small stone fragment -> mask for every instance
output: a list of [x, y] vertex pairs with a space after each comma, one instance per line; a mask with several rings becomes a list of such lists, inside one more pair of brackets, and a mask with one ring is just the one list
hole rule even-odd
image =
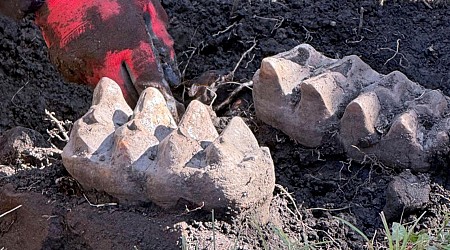
[[387, 219], [391, 220], [399, 218], [404, 213], [410, 213], [424, 208], [429, 201], [429, 195], [431, 190], [428, 179], [423, 173], [417, 176], [413, 174], [408, 170], [404, 170], [399, 176], [395, 176], [391, 182], [388, 185], [386, 192], [386, 204], [383, 211]]
[[8, 130], [4, 132], [0, 135], [0, 164], [9, 165], [15, 165], [19, 161], [23, 161], [29, 163], [36, 163], [31, 159], [23, 159], [28, 155], [24, 153], [33, 148], [37, 147], [46, 148], [50, 148], [50, 143], [46, 141], [42, 135], [38, 132], [34, 130], [18, 126]]

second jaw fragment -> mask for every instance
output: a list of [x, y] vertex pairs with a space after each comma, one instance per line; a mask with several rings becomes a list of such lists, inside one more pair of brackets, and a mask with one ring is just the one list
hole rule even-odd
[[427, 89], [409, 79], [398, 71], [385, 75], [380, 74], [372, 69], [357, 56], [348, 56], [341, 59], [332, 59], [323, 55], [307, 44], [302, 44], [287, 52], [263, 60], [260, 68], [255, 75], [253, 91], [256, 113], [261, 120], [281, 130], [304, 146], [313, 148], [335, 146], [334, 150], [346, 152], [349, 157], [361, 161], [372, 159], [392, 167], [409, 168], [418, 171], [428, 171], [433, 156], [437, 154], [448, 154], [449, 148], [450, 110], [448, 106], [449, 98], [443, 95], [440, 91]]

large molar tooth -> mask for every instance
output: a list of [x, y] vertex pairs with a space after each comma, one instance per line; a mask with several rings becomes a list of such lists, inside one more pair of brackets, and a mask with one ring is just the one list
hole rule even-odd
[[366, 139], [370, 140], [375, 133], [375, 126], [381, 108], [380, 103], [376, 94], [372, 92], [368, 92], [362, 94], [348, 104], [341, 120], [341, 135], [346, 149], [351, 156], [356, 158], [360, 154], [354, 150], [353, 146], [358, 146], [361, 141]]
[[115, 129], [115, 127], [126, 122], [132, 113], [131, 109], [128, 105], [123, 97], [120, 87], [111, 79], [104, 77], [99, 82], [94, 91], [92, 106], [88, 112], [79, 120], [74, 124], [69, 141], [64, 150], [75, 154], [86, 153], [93, 153], [99, 150], [99, 148], [103, 149], [102, 144], [104, 145], [112, 143], [111, 136]]
[[124, 162], [128, 164], [137, 160], [144, 154], [147, 153], [151, 154], [151, 152], [147, 152], [149, 148], [156, 145], [168, 135], [173, 130], [177, 127], [175, 122], [167, 106], [164, 98], [160, 91], [155, 88], [147, 88], [142, 92], [135, 109], [131, 120], [123, 126], [116, 130], [115, 135], [114, 159], [118, 162]]
[[425, 116], [438, 118], [442, 117], [444, 113], [448, 108], [448, 103], [445, 96], [441, 92], [440, 90], [431, 90], [425, 92], [419, 97], [413, 101], [409, 102], [411, 107], [416, 111], [418, 115], [425, 115]]
[[211, 142], [215, 140], [219, 136], [212, 122], [208, 109], [205, 105], [198, 101], [195, 100], [190, 103], [179, 124], [179, 131], [186, 136], [198, 141], [207, 141]]
[[[177, 126], [175, 121], [168, 108], [165, 100], [163, 96], [160, 91], [155, 88], [149, 88], [145, 89], [141, 94], [133, 114], [132, 118], [137, 126], [142, 129], [144, 129], [152, 133], [158, 133], [157, 128], [161, 126], [174, 129], [178, 127]], [[164, 138], [168, 133], [164, 135], [159, 135], [155, 134], [155, 136]]]
[[[418, 171], [426, 171], [429, 166], [427, 159], [437, 154], [447, 154], [450, 141], [449, 131], [450, 125], [446, 118], [450, 112], [449, 98], [436, 90], [428, 90], [417, 83], [410, 80], [403, 74], [397, 71], [384, 75], [373, 70], [357, 56], [351, 55], [338, 60], [329, 58], [318, 52], [309, 45], [302, 44], [289, 51], [264, 59], [261, 70], [253, 78], [254, 84], [253, 95], [257, 118], [268, 124], [279, 129], [303, 146], [323, 148], [326, 153], [330, 148], [333, 152], [345, 150], [351, 158], [362, 160], [374, 155], [382, 164], [412, 168]], [[326, 98], [331, 93], [325, 93], [321, 87], [312, 82], [331, 72], [344, 75], [345, 81], [338, 84], [344, 93], [341, 106], [333, 102], [334, 98]], [[303, 66], [304, 71], [300, 71], [297, 85], [292, 81], [284, 89], [277, 85], [286, 75], [290, 79], [296, 79], [293, 71], [285, 71], [281, 64], [282, 58]], [[408, 115], [400, 115], [392, 125], [393, 118], [403, 110], [411, 110], [416, 112]], [[339, 122], [334, 118], [343, 114], [343, 119]], [[302, 76], [303, 72], [307, 72], [306, 78]], [[265, 86], [277, 86], [271, 89]], [[291, 91], [294, 85], [297, 91]]]
[[340, 86], [345, 80], [341, 73], [331, 72], [305, 80], [301, 85], [301, 99], [296, 111], [298, 115], [299, 129], [303, 130], [300, 139], [302, 144], [311, 147], [319, 146], [321, 143], [325, 128], [329, 125], [329, 118], [335, 115], [344, 98], [344, 91]]
[[336, 61], [336, 59], [332, 59], [325, 56], [314, 49], [311, 45], [307, 44], [302, 44], [290, 50], [279, 54], [274, 56], [274, 58], [283, 58], [304, 66], [309, 67], [316, 68]]
[[[227, 126], [218, 138], [211, 144], [206, 148], [206, 153], [208, 164], [215, 164], [217, 161], [226, 159], [227, 160], [236, 160], [240, 161], [243, 156], [257, 149], [258, 147], [258, 143], [255, 137], [251, 131], [245, 123], [240, 117], [234, 117]], [[233, 162], [233, 164], [237, 164], [239, 162]], [[230, 157], [223, 157], [227, 155]]]
[[261, 64], [261, 68], [259, 72], [259, 79], [261, 79], [264, 84], [260, 88], [265, 88], [267, 92], [266, 94], [275, 95], [273, 94], [284, 96], [291, 94], [293, 89], [300, 83], [300, 81], [308, 77], [310, 72], [309, 68], [305, 67], [286, 59], [282, 58], [264, 58]]
[[[164, 207], [174, 206], [182, 199], [205, 208], [224, 212], [230, 209], [234, 211], [247, 211], [258, 214], [258, 221], [267, 222], [270, 203], [275, 183], [274, 167], [267, 148], [261, 148], [250, 130], [240, 118], [234, 118], [223, 132], [220, 140], [210, 118], [210, 114], [204, 105], [195, 101], [190, 105], [178, 129], [167, 107], [163, 97], [158, 90], [151, 88], [144, 90], [133, 114], [126, 104], [123, 111], [120, 106], [122, 102], [120, 88], [108, 79], [103, 79], [96, 88], [94, 104], [86, 116], [75, 123], [70, 140], [63, 152], [62, 156], [65, 167], [84, 187], [106, 192], [122, 200], [137, 201], [151, 201]], [[208, 165], [207, 150], [216, 152], [209, 155], [211, 165]], [[94, 111], [99, 111], [99, 117], [91, 115]], [[127, 122], [129, 115], [132, 119]]]
[[396, 166], [404, 168], [408, 167], [416, 171], [426, 171], [429, 167], [428, 160], [422, 146], [417, 139], [418, 129], [418, 124], [417, 115], [414, 110], [410, 110], [401, 114], [394, 120], [388, 132], [381, 142], [378, 149], [378, 153], [385, 163], [391, 166]]
[[112, 80], [104, 76], [99, 82], [96, 87], [94, 91], [93, 96], [92, 106], [88, 113], [82, 117], [83, 121], [87, 124], [93, 124], [95, 123], [119, 125], [125, 123], [128, 119], [132, 112], [131, 108], [129, 107], [124, 98], [121, 90], [119, 86]]
[[253, 97], [255, 104], [256, 113], [259, 118], [269, 124], [276, 127], [283, 126], [281, 121], [286, 120], [291, 120], [292, 113], [294, 112], [294, 107], [291, 103], [293, 89], [305, 78], [309, 76], [309, 68], [305, 67], [283, 58], [265, 58], [261, 64], [261, 69], [257, 71], [253, 79], [254, 83], [253, 90]]
[[398, 116], [393, 122], [385, 138], [388, 139], [405, 139], [409, 140], [414, 141], [417, 139], [417, 132], [418, 126], [417, 115], [415, 111], [411, 110], [409, 111], [404, 113]]

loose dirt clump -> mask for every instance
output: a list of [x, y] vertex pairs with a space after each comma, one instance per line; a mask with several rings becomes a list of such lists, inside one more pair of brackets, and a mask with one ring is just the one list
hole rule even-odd
[[[189, 205], [173, 210], [164, 210], [151, 203], [132, 205], [117, 204], [116, 200], [102, 193], [84, 191], [68, 174], [57, 157], [44, 166], [22, 161], [30, 167], [23, 170], [15, 164], [8, 164], [15, 171], [3, 173], [4, 166], [0, 166], [0, 214], [22, 206], [0, 218], [0, 248], [13, 249], [178, 249], [182, 246], [203, 249], [248, 249], [287, 249], [289, 244], [337, 249], [363, 249], [366, 242], [354, 231], [337, 220], [335, 215], [352, 223], [371, 238], [377, 231], [376, 242], [383, 242], [382, 223], [379, 215], [386, 203], [385, 192], [387, 185], [398, 173], [376, 161], [370, 161], [358, 164], [335, 151], [323, 156], [320, 150], [302, 147], [281, 132], [256, 120], [250, 88], [243, 88], [240, 94], [218, 112], [222, 119], [216, 122], [223, 129], [230, 115], [241, 115], [252, 129], [260, 145], [269, 147], [275, 166], [277, 186], [271, 206], [271, 218], [269, 224], [260, 227], [252, 217], [238, 218], [217, 217], [212, 211], [201, 211], [198, 207]], [[382, 7], [378, 1], [299, 1], [295, 0], [275, 1], [219, 1], [161, 0], [169, 16], [180, 70], [185, 80], [192, 80], [208, 70], [215, 70], [228, 77], [227, 82], [248, 82], [259, 67], [262, 59], [290, 49], [302, 43], [308, 43], [331, 58], [341, 58], [348, 55], [357, 55], [376, 71], [385, 74], [398, 69], [410, 79], [429, 89], [440, 89], [446, 95], [450, 95], [450, 49], [448, 35], [450, 7], [431, 5], [432, 9], [423, 2], [385, 1]], [[31, 15], [17, 23], [0, 16], [0, 77], [2, 97], [0, 101], [0, 133], [18, 125], [35, 130], [60, 150], [65, 145], [63, 132], [44, 111], [54, 112], [54, 118], [62, 122], [64, 130], [70, 130], [70, 123], [80, 118], [88, 110], [92, 96], [91, 90], [87, 87], [65, 82], [50, 63], [43, 40]], [[430, 176], [430, 201], [423, 210], [403, 215], [403, 222], [410, 222], [426, 211], [416, 230], [439, 228], [449, 207], [449, 170], [431, 169], [437, 174]], [[222, 89], [213, 106], [221, 103], [238, 84], [232, 83]], [[436, 163], [448, 161], [448, 155], [433, 158]]]

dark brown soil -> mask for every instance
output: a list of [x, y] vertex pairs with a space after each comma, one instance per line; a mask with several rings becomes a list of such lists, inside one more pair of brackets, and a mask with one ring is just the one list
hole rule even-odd
[[[338, 216], [354, 224], [369, 236], [380, 235], [382, 226], [379, 214], [386, 202], [384, 192], [395, 171], [375, 163], [359, 165], [340, 155], [317, 155], [319, 151], [301, 148], [280, 132], [258, 121], [253, 114], [250, 90], [244, 90], [237, 101], [245, 105], [230, 105], [218, 114], [226, 116], [236, 114], [244, 116], [262, 144], [270, 148], [276, 168], [278, 186], [272, 205], [272, 220], [267, 226], [261, 227], [254, 224], [252, 218], [220, 218], [212, 223], [212, 212], [176, 210], [166, 212], [151, 204], [137, 206], [105, 205], [115, 201], [105, 195], [81, 190], [68, 175], [57, 156], [43, 167], [18, 160], [8, 166], [0, 165], [0, 214], [20, 205], [19, 209], [0, 218], [0, 249], [98, 249], [179, 249], [183, 242], [191, 249], [213, 249], [214, 241], [217, 249], [287, 249], [288, 245], [278, 233], [281, 229], [294, 243], [313, 244], [326, 241], [329, 249], [363, 249], [365, 243], [359, 235], [332, 217]], [[397, 69], [428, 88], [439, 89], [450, 96], [450, 40], [449, 35], [450, 7], [435, 6], [431, 9], [421, 2], [387, 1], [383, 7], [376, 1], [347, 1], [331, 0], [321, 1], [297, 0], [271, 1], [161, 0], [171, 20], [170, 32], [175, 41], [179, 64], [185, 80], [194, 78], [209, 70], [232, 71], [243, 54], [256, 42], [256, 47], [243, 59], [233, 79], [238, 82], [250, 81], [263, 57], [287, 50], [301, 43], [309, 43], [328, 56], [341, 57], [352, 54], [358, 55], [372, 67], [383, 74]], [[44, 43], [31, 15], [17, 23], [0, 16], [0, 82], [2, 97], [0, 101], [0, 133], [18, 125], [34, 129], [59, 148], [66, 144], [54, 136], [56, 127], [45, 114], [45, 110], [55, 113], [55, 117], [66, 124], [67, 128], [88, 109], [92, 93], [87, 87], [65, 82], [48, 60]], [[437, 168], [434, 173], [430, 173], [432, 193], [419, 229], [437, 228], [449, 206], [449, 170]], [[406, 221], [414, 220], [423, 210], [403, 216]], [[3, 174], [10, 166], [17, 171], [9, 177]], [[106, 206], [91, 206], [88, 201]], [[435, 160], [447, 162], [447, 156]], [[294, 199], [299, 212], [295, 213]]]

